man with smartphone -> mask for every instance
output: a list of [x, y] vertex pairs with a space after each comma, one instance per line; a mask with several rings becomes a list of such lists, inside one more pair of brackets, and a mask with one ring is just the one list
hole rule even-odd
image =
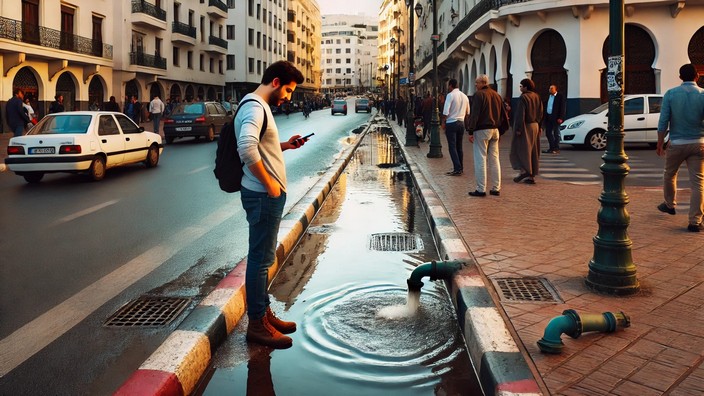
[[[305, 81], [302, 73], [289, 61], [279, 61], [270, 65], [265, 71], [259, 86], [255, 91], [242, 98], [241, 104], [248, 99], [254, 99], [241, 105], [234, 123], [239, 155], [245, 165], [241, 191], [241, 199], [249, 226], [249, 245], [245, 280], [247, 311], [249, 322], [246, 337], [248, 341], [279, 349], [292, 347], [292, 339], [285, 335], [296, 331], [296, 323], [279, 320], [271, 310], [268, 292], [268, 270], [274, 261], [278, 233], [286, 198], [286, 173], [283, 150], [300, 148], [307, 140], [299, 135], [292, 136], [288, 141], [280, 142], [278, 130], [269, 106], [279, 106], [289, 101], [297, 85]], [[266, 121], [266, 128], [260, 136], [261, 129]]]

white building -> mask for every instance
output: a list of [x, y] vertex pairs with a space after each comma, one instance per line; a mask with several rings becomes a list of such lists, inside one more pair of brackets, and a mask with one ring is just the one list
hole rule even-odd
[[[568, 99], [568, 117], [587, 111], [606, 100], [605, 71], [609, 48], [609, 2], [605, 0], [595, 1], [539, 1], [505, 0], [500, 1], [438, 0], [438, 68], [441, 92], [445, 91], [447, 78], [457, 78], [463, 92], [472, 95], [475, 89], [473, 82], [478, 74], [487, 74], [503, 96], [516, 99], [519, 95], [518, 84], [525, 77], [534, 79], [539, 93], [546, 99], [549, 85], [555, 83]], [[704, 5], [700, 2], [669, 2], [640, 0], [626, 3], [625, 12], [625, 93], [662, 93], [681, 82], [678, 78], [678, 69], [682, 64], [693, 63], [704, 72]], [[421, 1], [424, 10], [416, 35], [416, 64], [422, 92], [430, 90], [432, 82], [432, 54], [431, 47], [432, 19], [431, 4]]]
[[321, 30], [321, 16], [319, 6], [316, 0], [289, 0], [287, 19], [288, 23], [287, 39], [289, 48], [286, 52], [286, 59], [296, 65], [304, 76], [304, 82], [298, 86], [291, 100], [298, 101], [315, 97], [320, 93], [321, 79], [321, 52], [320, 48]]
[[327, 93], [333, 93], [343, 91], [358, 93], [363, 93], [377, 86], [377, 77], [378, 27], [376, 18], [362, 15], [323, 15], [322, 20], [322, 39], [321, 43], [323, 76], [322, 77], [322, 92]]
[[237, 100], [255, 89], [260, 83], [264, 70], [272, 63], [286, 58], [287, 48], [287, 19], [288, 1], [281, 0], [267, 1], [243, 0], [230, 0], [226, 32], [228, 43], [228, 52], [226, 61], [226, 96], [231, 96]]

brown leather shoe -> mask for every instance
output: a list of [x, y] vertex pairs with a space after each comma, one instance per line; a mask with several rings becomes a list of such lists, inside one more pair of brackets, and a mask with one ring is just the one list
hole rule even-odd
[[284, 335], [277, 330], [270, 324], [268, 322], [265, 315], [262, 319], [256, 320], [249, 319], [246, 337], [247, 341], [267, 346], [276, 349], [286, 349], [292, 347], [292, 339], [289, 337]]
[[275, 329], [284, 334], [288, 334], [292, 333], [296, 331], [296, 323], [294, 322], [284, 321], [278, 318], [273, 312], [270, 307], [267, 307], [265, 316], [269, 324], [271, 324]]

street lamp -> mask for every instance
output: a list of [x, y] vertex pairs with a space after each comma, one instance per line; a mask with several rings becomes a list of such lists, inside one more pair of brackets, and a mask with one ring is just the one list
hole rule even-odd
[[392, 100], [395, 100], [397, 95], [394, 75], [396, 72], [398, 66], [395, 62], [396, 54], [397, 53], [395, 44], [397, 41], [395, 37], [390, 37], [390, 41], [392, 45], [393, 53], [391, 57], [391, 77], [390, 75], [391, 80], [390, 82], [391, 84]]
[[631, 250], [632, 244], [627, 232], [630, 219], [625, 207], [629, 201], [625, 188], [625, 178], [631, 168], [626, 163], [627, 157], [624, 151], [624, 100], [623, 92], [624, 84], [623, 78], [624, 72], [624, 0], [610, 0], [609, 24], [610, 34], [610, 55], [608, 61], [607, 87], [609, 97], [608, 130], [606, 134], [607, 140], [607, 149], [602, 158], [604, 162], [600, 167], [604, 176], [604, 186], [599, 199], [602, 205], [598, 213], [597, 220], [599, 227], [597, 235], [593, 238], [594, 254], [590, 261], [586, 285], [594, 290], [616, 295], [629, 295], [639, 291], [639, 283], [636, 277], [636, 267], [632, 260]]
[[407, 83], [408, 91], [408, 100], [406, 124], [406, 137], [405, 146], [419, 146], [418, 140], [415, 133], [414, 122], [414, 110], [415, 106], [414, 93], [414, 75], [415, 71], [414, 66], [414, 20], [413, 11], [415, 11], [419, 18], [422, 13], [422, 7], [418, 2], [413, 9], [411, 9], [414, 0], [406, 0], [406, 5], [409, 9], [409, 46], [409, 71]]
[[347, 72], [343, 73], [343, 94], [346, 98], [347, 95], [346, 88], [346, 73]]
[[433, 10], [433, 32], [431, 37], [432, 45], [433, 78], [433, 109], [430, 128], [431, 137], [429, 146], [430, 148], [427, 158], [441, 158], [443, 157], [441, 144], [439, 134], [439, 128], [440, 124], [438, 104], [438, 82], [439, 82], [437, 62], [437, 43], [439, 40], [439, 36], [437, 30], [437, 9], [435, 0], [429, 0], [432, 2]]

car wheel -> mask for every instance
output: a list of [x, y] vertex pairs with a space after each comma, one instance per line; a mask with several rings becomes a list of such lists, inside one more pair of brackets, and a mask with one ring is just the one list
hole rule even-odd
[[346, 117], [347, 113], [346, 111], [342, 113], [344, 114], [342, 115], [345, 115]]
[[174, 140], [174, 137], [172, 136], [167, 136], [166, 135], [165, 140], [167, 144], [172, 144]]
[[147, 168], [152, 168], [157, 166], [159, 159], [159, 151], [157, 145], [153, 145], [149, 147], [145, 161], [145, 164]]
[[89, 170], [89, 174], [90, 178], [94, 181], [99, 181], [104, 178], [106, 169], [105, 160], [102, 156], [95, 156], [90, 166]]
[[22, 174], [26, 182], [31, 184], [35, 184], [40, 182], [44, 175], [44, 173], [40, 172], [32, 172], [28, 173]]
[[334, 111], [331, 111], [331, 115], [334, 116], [335, 115]]
[[214, 127], [211, 125], [208, 130], [208, 132], [206, 138], [208, 142], [210, 142], [214, 141], [215, 137]]
[[657, 143], [648, 143], [650, 148], [654, 149], [657, 148]]
[[605, 131], [601, 130], [594, 130], [589, 133], [586, 138], [585, 144], [593, 150], [602, 150], [606, 148], [606, 140]]

